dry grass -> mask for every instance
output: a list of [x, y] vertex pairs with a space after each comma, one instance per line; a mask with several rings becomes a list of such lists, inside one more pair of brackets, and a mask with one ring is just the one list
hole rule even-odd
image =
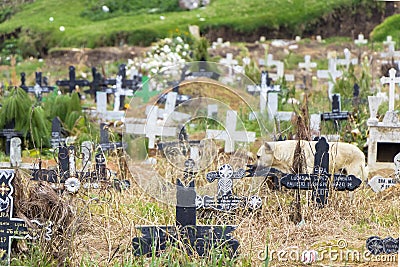
[[[215, 212], [206, 212], [198, 213], [198, 224], [229, 224], [238, 225], [234, 235], [239, 241], [241, 245], [238, 257], [234, 260], [224, 259], [224, 265], [247, 266], [261, 266], [264, 262], [260, 259], [267, 246], [273, 257], [268, 266], [302, 266], [301, 261], [278, 261], [276, 251], [298, 251], [300, 257], [303, 250], [316, 249], [321, 255], [324, 251], [338, 251], [338, 260], [330, 260], [327, 253], [319, 266], [374, 266], [367, 262], [345, 261], [345, 251], [355, 250], [362, 254], [365, 249], [365, 242], [368, 237], [376, 235], [382, 237], [397, 237], [399, 224], [400, 186], [393, 187], [377, 195], [365, 186], [356, 190], [351, 200], [347, 192], [330, 192], [329, 205], [322, 209], [315, 207], [309, 200], [311, 193], [304, 191], [300, 192], [302, 221], [298, 224], [291, 221], [293, 214], [299, 212], [295, 206], [294, 190], [271, 191], [263, 185], [258, 188], [258, 193], [263, 199], [263, 209], [257, 212], [239, 211], [234, 214], [223, 214]], [[35, 218], [44, 221], [49, 218], [54, 222], [52, 242], [39, 242], [42, 246], [42, 257], [52, 257], [53, 264], [72, 266], [154, 266], [158, 265], [217, 266], [217, 257], [201, 258], [197, 256], [186, 257], [180, 250], [172, 248], [159, 258], [133, 257], [131, 244], [133, 237], [142, 235], [135, 227], [141, 225], [174, 225], [175, 215], [175, 207], [160, 203], [143, 192], [135, 182], [134, 177], [129, 177], [133, 187], [120, 193], [111, 188], [102, 191], [96, 190], [89, 191], [81, 190], [76, 196], [65, 193], [58, 194], [47, 185], [34, 183], [27, 180], [27, 176], [20, 173], [18, 181], [16, 198], [18, 217], [24, 215], [28, 218]], [[249, 194], [248, 188], [239, 185], [236, 190], [238, 195]], [[167, 174], [171, 181], [179, 177], [179, 172]], [[347, 247], [337, 248], [339, 240], [345, 240]], [[376, 266], [393, 266], [395, 263], [378, 263]], [[225, 155], [216, 162], [228, 160]], [[116, 162], [115, 157], [108, 160]]]

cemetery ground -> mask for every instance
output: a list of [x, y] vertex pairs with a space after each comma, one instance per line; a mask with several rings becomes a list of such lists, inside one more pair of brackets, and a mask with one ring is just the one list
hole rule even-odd
[[[301, 257], [304, 251], [316, 250], [323, 259], [312, 266], [394, 266], [397, 261], [397, 255], [385, 257], [372, 256], [366, 253], [365, 243], [367, 238], [374, 235], [382, 237], [392, 236], [398, 233], [399, 223], [400, 187], [394, 186], [377, 194], [364, 184], [350, 196], [347, 192], [329, 192], [329, 205], [321, 209], [315, 207], [310, 200], [311, 192], [300, 191], [300, 204], [296, 202], [295, 192], [284, 189], [276, 191], [263, 184], [256, 193], [262, 198], [262, 209], [254, 212], [242, 210], [235, 213], [202, 212], [198, 215], [197, 224], [208, 225], [238, 225], [233, 234], [240, 244], [237, 258], [231, 258], [226, 251], [214, 250], [206, 257], [182, 253], [182, 248], [170, 246], [161, 256], [139, 257], [132, 255], [132, 238], [142, 235], [135, 227], [141, 225], [173, 225], [175, 221], [175, 207], [163, 204], [142, 191], [128, 171], [121, 165], [117, 155], [111, 152], [107, 157], [107, 167], [116, 172], [119, 178], [123, 173], [131, 183], [131, 187], [121, 192], [106, 184], [106, 190], [80, 190], [75, 196], [65, 192], [59, 196], [47, 183], [32, 183], [28, 174], [20, 170], [17, 177], [20, 183], [16, 188], [17, 217], [31, 216], [43, 219], [52, 218], [55, 230], [54, 239], [50, 241], [40, 240], [31, 246], [25, 245], [32, 242], [20, 240], [12, 255], [12, 265], [51, 266], [64, 264], [74, 266], [303, 266]], [[59, 79], [67, 77], [69, 64], [77, 65], [77, 73], [89, 75], [89, 68], [92, 64], [104, 62], [105, 72], [116, 73], [118, 64], [122, 59], [121, 53], [114, 57], [94, 59], [81, 50], [63, 52], [61, 56], [44, 59], [44, 63], [33, 60], [19, 63], [15, 68], [17, 73], [24, 71], [30, 73], [39, 69], [48, 74], [52, 84]], [[325, 69], [329, 66], [325, 56], [329, 50], [343, 51], [347, 46], [355, 54], [360, 51], [365, 55], [372, 55], [379, 47], [358, 48], [345, 40], [339, 39], [322, 44], [312, 40], [303, 40], [295, 52], [267, 45], [268, 52], [272, 52], [275, 58], [284, 58], [287, 69], [292, 71], [307, 53], [319, 64], [319, 69]], [[265, 57], [266, 47], [261, 44], [238, 44], [214, 50], [209, 53], [217, 60], [230, 51], [236, 56], [250, 56], [254, 59]], [[309, 97], [309, 112], [330, 110], [325, 83], [312, 80], [312, 91]], [[365, 125], [366, 118], [358, 123], [344, 123], [341, 133], [342, 138], [363, 147], [367, 133]], [[170, 182], [184, 174], [172, 170], [164, 158], [157, 156], [157, 167]], [[351, 104], [343, 99], [352, 95], [352, 87], [344, 80], [340, 89], [342, 96], [342, 111], [352, 109]], [[248, 195], [247, 185], [252, 178], [245, 178], [235, 185], [235, 194]], [[379, 65], [372, 59], [372, 83], [377, 82], [382, 75]], [[281, 122], [281, 132], [288, 136], [296, 132], [289, 122]], [[222, 151], [209, 170], [214, 170], [226, 161], [227, 156]], [[286, 98], [295, 98], [303, 101], [301, 90], [294, 93], [289, 89], [285, 90]], [[1, 75], [12, 81], [13, 66], [2, 70]], [[56, 165], [51, 156], [43, 157], [43, 168]], [[196, 175], [196, 183], [201, 184], [207, 183], [204, 173]], [[36, 156], [33, 151], [30, 155], [24, 153], [23, 162], [31, 162]], [[360, 107], [359, 116], [368, 114], [368, 109], [366, 105]], [[287, 103], [282, 105], [280, 110], [292, 110], [294, 105]], [[326, 122], [322, 131], [332, 131], [333, 126]], [[257, 142], [252, 147], [252, 153], [256, 152], [261, 143]], [[147, 48], [135, 48], [136, 56]], [[32, 84], [33, 76], [28, 76], [27, 84]], [[353, 129], [358, 129], [361, 134], [351, 134]], [[95, 105], [89, 97], [85, 104]], [[113, 54], [102, 50], [101, 56]], [[255, 163], [254, 156], [248, 163]], [[18, 78], [14, 84], [20, 84]]]

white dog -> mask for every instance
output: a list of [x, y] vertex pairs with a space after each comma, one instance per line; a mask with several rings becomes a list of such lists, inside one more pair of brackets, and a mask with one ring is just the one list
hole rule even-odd
[[[347, 173], [347, 176], [351, 174], [363, 180], [368, 180], [368, 175], [365, 165], [365, 157], [362, 151], [354, 145], [342, 142], [331, 142], [329, 145], [329, 173]], [[258, 164], [264, 166], [269, 166], [280, 170], [285, 173], [293, 173], [292, 165], [293, 167], [294, 154], [298, 141], [296, 140], [286, 140], [288, 141], [268, 142], [261, 146], [257, 153], [259, 160]], [[301, 140], [300, 144], [305, 156], [308, 173], [312, 173], [314, 165], [314, 156], [316, 151], [315, 147], [316, 141], [307, 141]]]

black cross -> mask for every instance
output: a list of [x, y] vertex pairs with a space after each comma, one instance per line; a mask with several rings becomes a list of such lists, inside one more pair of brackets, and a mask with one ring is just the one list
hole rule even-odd
[[53, 86], [48, 86], [48, 82], [46, 77], [42, 78], [42, 73], [40, 72], [35, 72], [35, 85], [33, 86], [26, 86], [25, 81], [26, 74], [23, 71], [21, 74], [21, 84], [20, 86], [25, 92], [35, 94], [37, 100], [40, 102], [42, 97], [42, 93], [49, 93], [49, 92], [54, 90], [56, 88]]
[[[314, 169], [312, 174], [287, 174], [282, 177], [280, 181], [282, 185], [289, 189], [312, 190], [312, 199], [317, 203], [319, 207], [323, 207], [327, 204], [330, 185], [330, 178], [332, 175], [328, 173], [329, 163], [329, 145], [322, 136], [316, 144], [316, 153], [314, 159]], [[352, 191], [359, 187], [361, 183], [361, 180], [353, 175], [349, 175], [333, 174], [333, 189], [339, 191], [346, 191], [344, 190]]]
[[[7, 260], [10, 265], [10, 258], [12, 239], [36, 239], [38, 236], [32, 234], [29, 230], [26, 223], [23, 219], [13, 217], [13, 212], [14, 204], [13, 197], [14, 189], [12, 183], [13, 179], [15, 176], [14, 170], [0, 170], [0, 254], [1, 256], [0, 260]], [[51, 228], [49, 226], [45, 226], [47, 231], [45, 239], [50, 239], [51, 232]]]
[[347, 120], [350, 115], [350, 113], [346, 111], [341, 112], [341, 108], [340, 95], [336, 94], [335, 93], [332, 97], [332, 112], [322, 113], [321, 115], [321, 119], [325, 121], [328, 120], [332, 120], [335, 122], [335, 126], [338, 120]]
[[106, 151], [115, 149], [120, 148], [121, 148], [125, 145], [121, 143], [123, 142], [110, 142], [109, 138], [109, 134], [108, 129], [107, 131], [108, 125], [105, 123], [101, 123], [100, 126], [100, 144], [99, 144], [102, 150], [106, 150]]
[[[135, 237], [132, 242], [134, 253], [137, 256], [142, 255], [151, 256], [154, 248], [156, 255], [160, 255], [168, 246], [175, 245], [181, 241], [189, 255], [194, 249], [198, 255], [203, 256], [207, 255], [212, 248], [223, 245], [228, 248], [232, 256], [236, 254], [239, 244], [237, 240], [231, 237], [231, 233], [237, 227], [229, 225], [225, 226], [219, 225], [196, 225], [196, 196], [194, 180], [190, 181], [188, 186], [186, 186], [177, 178], [177, 191], [176, 195], [177, 199], [176, 212], [176, 226], [141, 226], [137, 227], [141, 230], [143, 237]], [[190, 169], [191, 164], [185, 164], [188, 168], [184, 171], [192, 173]]]
[[76, 88], [76, 86], [84, 87], [85, 86], [90, 86], [90, 82], [86, 80], [76, 80], [75, 68], [74, 66], [70, 66], [69, 69], [69, 80], [57, 80], [56, 83], [59, 86], [64, 86], [69, 88], [69, 93], [72, 93]]
[[96, 92], [101, 91], [99, 92], [107, 91], [108, 86], [107, 85], [104, 78], [102, 76], [97, 70], [95, 67], [92, 67], [92, 77], [93, 79], [91, 83], [90, 84], [90, 89], [83, 91], [88, 94], [90, 94], [96, 101]]

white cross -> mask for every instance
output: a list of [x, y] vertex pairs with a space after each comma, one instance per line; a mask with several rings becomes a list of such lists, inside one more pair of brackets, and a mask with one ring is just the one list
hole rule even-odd
[[259, 65], [262, 66], [271, 67], [275, 66], [277, 70], [277, 73], [275, 74], [270, 74], [270, 77], [275, 81], [283, 77], [288, 81], [294, 81], [294, 76], [292, 75], [285, 75], [284, 72], [284, 64], [282, 61], [276, 60], [273, 59], [273, 55], [272, 54], [268, 54], [266, 59], [259, 59]]
[[389, 77], [384, 77], [386, 76], [381, 77], [380, 82], [381, 80], [381, 84], [389, 84], [389, 107], [388, 111], [394, 111], [395, 92], [395, 85], [396, 83], [400, 83], [400, 77], [396, 77], [396, 70], [393, 68], [392, 67], [389, 71]]
[[400, 57], [400, 53], [399, 51], [395, 51], [395, 42], [393, 42], [388, 45], [388, 48], [386, 53], [381, 53], [381, 57], [386, 58], [391, 58]]
[[336, 58], [331, 58], [329, 59], [329, 63], [328, 70], [318, 70], [317, 72], [317, 76], [318, 78], [322, 78], [329, 79], [328, 82], [328, 93], [330, 100], [332, 100], [333, 90], [333, 88], [337, 78], [341, 77], [342, 73], [342, 72], [337, 70], [337, 67]]
[[311, 56], [309, 55], [305, 55], [304, 58], [304, 62], [302, 62], [298, 63], [298, 67], [301, 68], [305, 69], [305, 70], [310, 72], [312, 68], [316, 68], [317, 67], [317, 63], [313, 62], [311, 62]]
[[153, 149], [155, 146], [155, 140], [156, 136], [176, 136], [176, 127], [169, 127], [161, 126], [157, 125], [158, 107], [154, 106], [149, 112], [147, 117], [146, 124], [126, 124], [126, 133], [130, 134], [134, 134], [145, 135], [149, 139], [148, 148]]
[[232, 76], [232, 67], [238, 64], [238, 61], [233, 59], [233, 54], [231, 53], [227, 53], [225, 59], [221, 59], [219, 62], [219, 63], [229, 66], [229, 76]]
[[354, 40], [354, 43], [357, 45], [364, 45], [368, 43], [368, 40], [363, 38], [365, 37], [364, 36], [361, 32], [358, 36], [358, 39]]
[[256, 136], [255, 132], [241, 131], [236, 131], [237, 119], [237, 111], [228, 110], [226, 115], [225, 130], [214, 130], [206, 129], [206, 137], [219, 140], [225, 140], [225, 153], [229, 153], [234, 152], [235, 148], [235, 141], [242, 142], [254, 142]]
[[345, 58], [343, 59], [339, 59], [337, 60], [337, 64], [346, 66], [346, 68], [347, 70], [350, 64], [354, 65], [358, 64], [358, 59], [356, 58], [351, 59], [351, 53], [349, 49], [345, 48], [344, 51]]
[[390, 36], [387, 36], [386, 41], [383, 42], [384, 45], [389, 45], [387, 46], [394, 45], [395, 45], [396, 42], [392, 40], [392, 36], [388, 35]]
[[116, 80], [116, 90], [114, 94], [114, 107], [113, 111], [119, 111], [120, 103], [120, 96], [133, 96], [133, 91], [128, 89], [123, 89], [122, 86], [122, 77], [121, 75], [117, 75]]

